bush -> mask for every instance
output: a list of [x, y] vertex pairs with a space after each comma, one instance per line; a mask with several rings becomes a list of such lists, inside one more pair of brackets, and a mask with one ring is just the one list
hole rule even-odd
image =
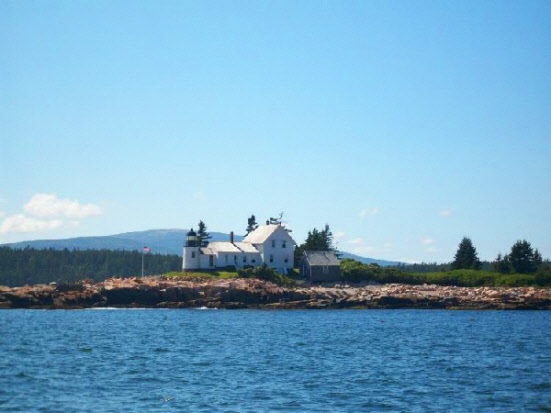
[[392, 268], [382, 268], [371, 265], [364, 264], [351, 259], [343, 259], [341, 262], [341, 272], [343, 280], [354, 282], [367, 281], [383, 283], [424, 284], [422, 283], [452, 286], [476, 287], [483, 286], [504, 286], [511, 287], [537, 285], [543, 286], [551, 285], [551, 268], [543, 265], [536, 274], [520, 274], [516, 273], [508, 274], [502, 274], [497, 272], [469, 269], [454, 270], [441, 272], [419, 273], [408, 273]]
[[346, 281], [356, 282], [367, 281], [381, 283], [400, 283], [417, 284], [421, 283], [417, 275], [406, 273], [394, 268], [383, 268], [376, 264], [367, 265], [352, 259], [342, 259], [340, 264], [341, 270], [341, 278]]
[[538, 270], [535, 275], [535, 283], [541, 286], [551, 285], [551, 267], [541, 266]]
[[239, 269], [238, 272], [239, 277], [248, 278], [254, 278], [269, 281], [279, 285], [286, 286], [292, 286], [296, 285], [296, 282], [290, 278], [265, 265], [261, 267]]

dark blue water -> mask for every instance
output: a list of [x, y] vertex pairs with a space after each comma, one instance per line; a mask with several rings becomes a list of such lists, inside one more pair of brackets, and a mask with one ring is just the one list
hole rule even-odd
[[105, 310], [62, 311], [9, 310], [0, 312], [0, 411], [92, 412], [201, 411], [253, 412], [264, 411], [473, 411], [551, 411], [551, 312], [472, 312], [392, 310], [344, 311]]

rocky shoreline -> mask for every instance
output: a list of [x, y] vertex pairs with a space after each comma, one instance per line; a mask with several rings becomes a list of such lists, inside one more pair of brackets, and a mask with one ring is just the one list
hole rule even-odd
[[382, 309], [391, 308], [442, 309], [551, 309], [551, 289], [530, 287], [501, 288], [481, 287], [462, 287], [427, 285], [418, 286], [398, 284], [351, 286], [347, 285], [283, 287], [265, 281], [253, 279], [225, 279], [202, 281], [167, 279], [160, 277], [114, 278], [98, 283], [87, 280], [71, 284], [57, 284], [16, 287], [0, 287], [0, 308], [61, 309], [74, 309], [103, 307], [140, 308], [195, 308], [200, 307], [234, 309], [246, 308], [265, 309], [316, 309], [361, 308]]
[[97, 283], [87, 280], [71, 284], [57, 284], [16, 287], [0, 287], [0, 308], [74, 309], [103, 307], [188, 308], [204, 307], [233, 309], [242, 308], [277, 309], [383, 308], [456, 309], [476, 309], [551, 310], [551, 288], [524, 287], [506, 288], [390, 284], [382, 285], [348, 285], [281, 287], [266, 281], [253, 279], [201, 280], [196, 281], [168, 279], [159, 276], [140, 278], [113, 278]]

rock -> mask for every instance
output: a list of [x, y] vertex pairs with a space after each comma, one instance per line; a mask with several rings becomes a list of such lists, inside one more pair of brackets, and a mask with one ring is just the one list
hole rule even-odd
[[174, 308], [205, 307], [214, 308], [277, 308], [281, 309], [304, 308], [314, 309], [329, 308], [442, 308], [465, 309], [551, 309], [551, 289], [530, 287], [506, 288], [494, 288], [484, 287], [474, 288], [428, 285], [415, 286], [395, 284], [381, 285], [360, 285], [356, 287], [341, 285], [284, 288], [268, 282], [254, 279], [210, 280], [183, 281], [154, 276], [141, 278], [112, 278], [100, 283], [85, 280], [79, 283], [26, 286], [13, 288], [0, 286], [0, 308], [82, 308], [108, 306], [121, 307], [151, 307]]

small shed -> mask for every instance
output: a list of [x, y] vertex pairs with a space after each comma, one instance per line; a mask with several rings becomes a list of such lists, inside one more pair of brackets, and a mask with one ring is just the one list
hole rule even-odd
[[311, 282], [322, 282], [339, 281], [341, 278], [340, 263], [335, 251], [304, 251], [300, 268], [302, 276]]

